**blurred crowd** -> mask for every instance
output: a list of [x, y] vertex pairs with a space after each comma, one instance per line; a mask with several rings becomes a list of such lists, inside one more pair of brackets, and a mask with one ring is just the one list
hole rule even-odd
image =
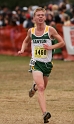
[[[22, 24], [24, 28], [30, 28], [34, 26], [33, 15], [34, 10], [39, 6], [33, 6], [25, 7], [25, 6], [21, 8], [20, 6], [17, 6], [13, 9], [15, 10], [10, 10], [7, 6], [3, 6], [1, 7], [0, 8], [0, 27], [4, 26], [11, 25], [13, 26]], [[61, 2], [61, 3], [58, 4], [60, 5], [53, 4], [49, 4], [46, 6], [43, 7], [46, 9], [46, 24], [48, 25], [55, 26], [55, 24], [60, 23], [64, 25], [69, 25], [74, 24], [74, 5], [72, 5], [68, 3]]]

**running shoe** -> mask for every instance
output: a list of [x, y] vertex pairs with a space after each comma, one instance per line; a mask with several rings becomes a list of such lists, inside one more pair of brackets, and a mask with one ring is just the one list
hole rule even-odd
[[49, 120], [51, 118], [51, 114], [49, 112], [45, 112], [43, 115], [44, 123], [48, 123], [49, 122], [48, 118]]
[[36, 85], [35, 82], [29, 92], [29, 97], [33, 97], [35, 93], [37, 90], [35, 88]]

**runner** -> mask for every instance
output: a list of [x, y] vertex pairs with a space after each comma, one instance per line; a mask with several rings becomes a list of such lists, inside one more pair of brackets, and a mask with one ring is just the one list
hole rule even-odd
[[[32, 55], [32, 59], [30, 64], [32, 67], [32, 71], [33, 79], [35, 83], [36, 84], [33, 84], [32, 88], [29, 92], [29, 96], [31, 97], [36, 93], [34, 92], [38, 91], [38, 101], [43, 114], [44, 123], [48, 123], [50, 121], [48, 120], [51, 116], [51, 115], [46, 109], [46, 102], [45, 98], [44, 91], [46, 88], [48, 81], [49, 73], [50, 75], [53, 66], [52, 63], [52, 50], [55, 49], [63, 47], [65, 44], [62, 38], [53, 27], [49, 26], [48, 27], [45, 23], [46, 16], [46, 12], [44, 8], [40, 7], [39, 7], [35, 10], [34, 15], [35, 27], [29, 29], [26, 37], [22, 44], [21, 50], [17, 53], [20, 54], [22, 54], [25, 50], [29, 42], [31, 42]], [[58, 40], [58, 43], [53, 45], [52, 44], [52, 39], [54, 39], [54, 38]]]

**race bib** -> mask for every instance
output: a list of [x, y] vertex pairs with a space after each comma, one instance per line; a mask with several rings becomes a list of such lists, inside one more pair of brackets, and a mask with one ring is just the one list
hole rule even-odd
[[47, 52], [44, 48], [40, 47], [35, 47], [34, 53], [34, 57], [39, 58], [46, 58], [47, 56]]

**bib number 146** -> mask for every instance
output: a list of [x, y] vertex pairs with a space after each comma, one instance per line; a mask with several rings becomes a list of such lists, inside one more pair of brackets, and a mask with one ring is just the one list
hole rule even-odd
[[44, 58], [46, 58], [47, 54], [46, 50], [43, 48], [35, 48], [35, 57]]

